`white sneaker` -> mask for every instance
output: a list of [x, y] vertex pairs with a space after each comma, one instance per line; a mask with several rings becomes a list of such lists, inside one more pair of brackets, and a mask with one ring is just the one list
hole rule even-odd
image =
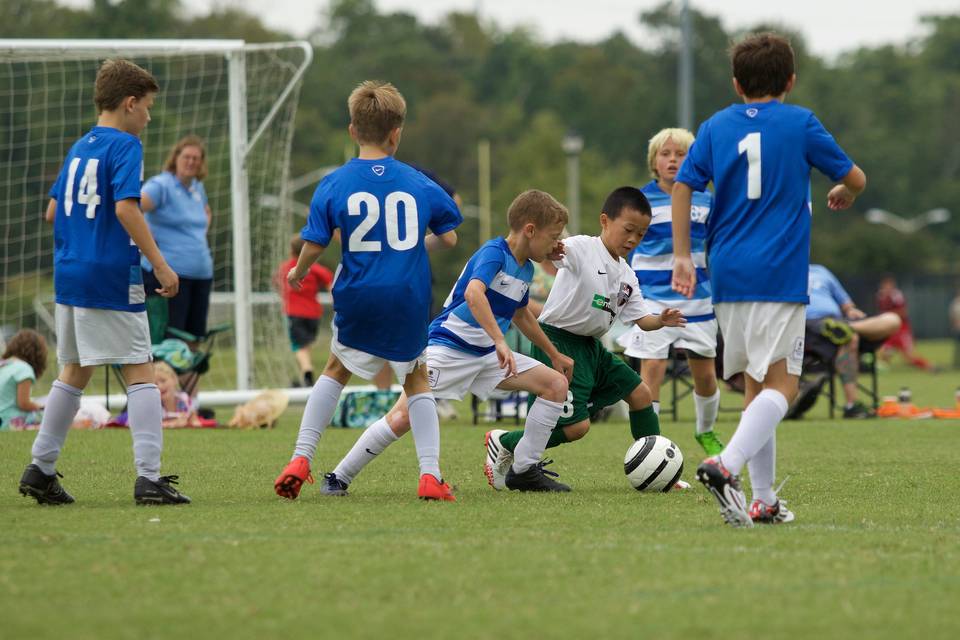
[[675, 484], [672, 488], [672, 490], [677, 491], [682, 491], [687, 490], [691, 488], [690, 484], [682, 480], [677, 480]]
[[436, 402], [438, 415], [441, 421], [451, 421], [458, 418], [457, 412], [452, 403], [446, 399], [438, 399]]
[[496, 429], [487, 432], [485, 436], [486, 458], [484, 466], [484, 472], [491, 487], [498, 491], [506, 488], [505, 478], [514, 460], [514, 454], [500, 444], [500, 437], [508, 431], [501, 429]]

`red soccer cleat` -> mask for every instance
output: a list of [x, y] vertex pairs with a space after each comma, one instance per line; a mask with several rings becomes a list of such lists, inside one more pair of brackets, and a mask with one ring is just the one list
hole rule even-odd
[[275, 481], [274, 486], [275, 490], [278, 495], [292, 500], [297, 498], [299, 494], [304, 481], [313, 484], [314, 480], [310, 471], [310, 464], [306, 457], [298, 456], [290, 461]]
[[420, 478], [418, 492], [419, 498], [425, 500], [434, 500], [455, 502], [456, 499], [447, 483], [439, 481], [431, 474], [423, 474]]

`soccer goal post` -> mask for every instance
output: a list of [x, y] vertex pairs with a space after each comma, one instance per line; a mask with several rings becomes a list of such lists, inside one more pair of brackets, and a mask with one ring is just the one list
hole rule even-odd
[[0, 40], [0, 254], [0, 332], [6, 334], [24, 327], [36, 328], [53, 341], [53, 229], [42, 221], [48, 192], [71, 145], [97, 122], [92, 90], [97, 70], [105, 58], [125, 57], [148, 69], [158, 80], [160, 90], [143, 136], [145, 180], [161, 172], [166, 158], [176, 141], [188, 134], [199, 135], [206, 143], [208, 175], [203, 181], [213, 215], [207, 237], [214, 259], [213, 297], [208, 326], [229, 321], [233, 329], [218, 346], [214, 367], [204, 380], [203, 387], [220, 389], [286, 386], [296, 368], [286, 343], [284, 320], [272, 280], [279, 264], [288, 254], [292, 222], [288, 193], [290, 151], [302, 77], [313, 56], [308, 42], [249, 44], [239, 40], [7, 40]]

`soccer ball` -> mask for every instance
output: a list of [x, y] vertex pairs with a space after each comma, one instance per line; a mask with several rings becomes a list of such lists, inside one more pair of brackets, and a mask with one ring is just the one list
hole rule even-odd
[[629, 482], [637, 491], [666, 492], [672, 489], [681, 475], [683, 468], [683, 456], [678, 446], [667, 438], [657, 435], [651, 435], [638, 440], [631, 445], [626, 454], [624, 461], [624, 471]]

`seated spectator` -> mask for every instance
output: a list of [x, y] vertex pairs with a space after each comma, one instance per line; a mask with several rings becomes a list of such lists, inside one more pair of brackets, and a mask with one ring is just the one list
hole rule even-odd
[[187, 393], [181, 390], [177, 374], [171, 366], [162, 360], [155, 360], [154, 366], [155, 381], [160, 392], [163, 413], [162, 424], [164, 428], [196, 427], [201, 426], [193, 400]]
[[858, 308], [832, 272], [823, 265], [811, 264], [809, 275], [810, 301], [806, 310], [808, 332], [824, 336], [839, 347], [835, 361], [836, 370], [840, 377], [846, 401], [843, 412], [844, 418], [858, 418], [871, 417], [872, 413], [857, 398], [857, 376], [859, 372], [859, 350], [861, 338], [871, 341], [881, 341], [897, 332], [901, 325], [901, 319], [896, 313], [886, 312], [870, 317]]
[[31, 400], [31, 390], [38, 377], [42, 376], [46, 368], [47, 360], [47, 347], [44, 338], [35, 331], [24, 329], [15, 334], [7, 344], [0, 363], [0, 431], [38, 429], [42, 416], [43, 406]]

